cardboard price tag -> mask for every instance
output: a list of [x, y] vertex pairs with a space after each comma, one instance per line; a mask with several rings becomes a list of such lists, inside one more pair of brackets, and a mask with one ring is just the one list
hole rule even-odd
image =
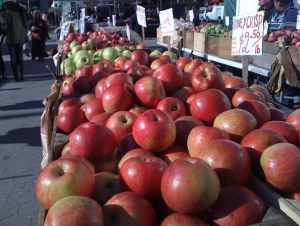
[[300, 15], [297, 15], [297, 20], [296, 29], [300, 29]]
[[189, 18], [191, 22], [193, 21], [194, 17], [194, 15], [193, 10], [189, 10], [188, 12], [189, 14]]
[[258, 13], [251, 14], [244, 16], [237, 16], [233, 18], [232, 43], [231, 55], [262, 55], [262, 46], [264, 26], [263, 21], [264, 16], [264, 12], [256, 12]]
[[137, 14], [137, 18], [138, 24], [144, 27], [147, 27], [146, 23], [145, 8], [138, 5], [137, 6], [136, 12]]
[[229, 18], [229, 16], [226, 16], [225, 19], [225, 25], [228, 26], [230, 25]]
[[172, 36], [174, 31], [174, 25], [173, 14], [173, 10], [171, 7], [170, 9], [164, 10], [159, 12], [160, 26], [164, 37], [165, 36]]

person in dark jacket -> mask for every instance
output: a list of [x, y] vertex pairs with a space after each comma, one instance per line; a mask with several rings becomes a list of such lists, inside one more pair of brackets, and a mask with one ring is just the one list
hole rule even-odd
[[93, 15], [94, 20], [95, 18], [95, 23], [103, 22], [103, 15], [101, 11], [100, 11], [98, 7], [93, 8], [95, 9], [95, 11]]
[[[45, 22], [41, 17], [41, 13], [38, 10], [34, 11], [33, 16], [34, 18], [30, 21], [28, 26], [28, 30], [30, 30], [32, 34], [32, 50], [31, 52], [32, 56], [32, 60], [35, 60], [36, 57], [38, 57], [39, 61], [44, 61], [44, 57], [48, 57], [44, 54], [46, 53], [45, 48], [45, 43], [48, 35], [47, 26]], [[39, 37], [36, 36], [38, 35]]]
[[193, 22], [194, 26], [199, 26], [200, 24], [199, 15], [199, 11], [196, 7], [192, 6], [192, 8], [194, 16]]
[[141, 25], [138, 24], [137, 19], [136, 8], [137, 8], [135, 4], [134, 8], [134, 12], [131, 17], [130, 20], [130, 29], [134, 31], [140, 35], [141, 38], [142, 36], [142, 29]]
[[0, 15], [1, 32], [3, 33], [3, 37], [2, 42], [7, 45], [9, 52], [11, 61], [11, 65], [14, 76], [16, 82], [18, 82], [20, 77], [20, 81], [24, 80], [23, 73], [24, 64], [23, 61], [23, 43], [28, 42], [27, 29], [27, 22], [26, 17], [23, 12], [22, 7], [14, 1], [4, 1]]
[[7, 78], [4, 74], [4, 73], [6, 70], [5, 64], [2, 57], [2, 45], [0, 42], [0, 74], [1, 72], [0, 77], [0, 82], [1, 84], [1, 79], [5, 80], [3, 81], [7, 80]]
[[275, 22], [279, 23], [284, 22], [297, 22], [298, 9], [294, 4], [293, 0], [274, 0], [274, 4], [275, 8], [273, 8], [272, 12], [272, 16], [269, 17], [268, 22]]
[[272, 11], [275, 7], [274, 4], [274, 0], [259, 0], [259, 4], [257, 4], [261, 7], [257, 10], [260, 11], [264, 11], [264, 21], [268, 21], [268, 20], [271, 16], [272, 15]]

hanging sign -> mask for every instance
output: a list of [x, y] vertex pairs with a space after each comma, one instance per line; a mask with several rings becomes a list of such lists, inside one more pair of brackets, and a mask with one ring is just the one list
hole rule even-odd
[[145, 12], [145, 8], [138, 5], [137, 4], [137, 8], [136, 11], [138, 24], [144, 27], [147, 27], [146, 20]]
[[262, 55], [262, 46], [264, 26], [263, 22], [264, 16], [264, 12], [259, 12], [243, 16], [239, 16], [233, 17], [232, 43], [232, 47], [231, 52], [232, 55]]
[[126, 27], [127, 37], [130, 41], [130, 30], [128, 24], [126, 22]]

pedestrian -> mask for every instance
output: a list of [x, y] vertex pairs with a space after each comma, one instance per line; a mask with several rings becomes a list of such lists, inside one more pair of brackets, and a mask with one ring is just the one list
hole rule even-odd
[[44, 61], [45, 53], [45, 44], [48, 34], [47, 27], [46, 23], [42, 19], [39, 11], [36, 9], [33, 13], [33, 18], [29, 23], [28, 28], [31, 32], [32, 40], [32, 48], [31, 52], [32, 56], [32, 60], [35, 60], [36, 57], [38, 57], [39, 61]]
[[7, 78], [4, 74], [4, 73], [6, 70], [5, 64], [2, 57], [2, 45], [0, 42], [0, 74], [1, 72], [0, 77], [0, 84], [2, 79], [5, 81], [7, 80]]
[[26, 15], [24, 15], [23, 11], [20, 5], [14, 0], [9, 0], [11, 1], [4, 0], [1, 11], [0, 16], [1, 30], [3, 34], [2, 42], [7, 45], [9, 51], [12, 69], [15, 80], [17, 83], [19, 80], [24, 81], [23, 72], [24, 67], [23, 58], [23, 43], [28, 42], [27, 29], [27, 24]]
[[142, 37], [142, 29], [141, 25], [139, 25], [137, 21], [137, 17], [136, 10], [137, 6], [135, 4], [134, 8], [134, 12], [130, 18], [130, 29], [134, 31], [138, 34], [139, 34], [140, 37]]
[[199, 11], [196, 7], [192, 6], [192, 8], [194, 16], [193, 22], [194, 26], [199, 26], [200, 24], [199, 15]]
[[261, 7], [257, 10], [260, 11], [264, 11], [264, 21], [268, 21], [269, 17], [273, 16], [272, 15], [272, 11], [274, 7], [275, 8], [274, 4], [274, 0], [258, 0], [259, 3], [257, 4]]
[[42, 14], [42, 19], [45, 21], [47, 29], [47, 37], [48, 39], [52, 39], [49, 37], [49, 32], [48, 32], [50, 29], [50, 27], [48, 17], [47, 11], [44, 11]]
[[274, 0], [274, 4], [275, 8], [273, 8], [272, 12], [272, 16], [269, 17], [268, 22], [275, 23], [289, 22], [293, 22], [296, 23], [297, 21], [298, 10], [297, 6], [294, 5], [294, 1], [292, 0]]
[[93, 15], [94, 20], [95, 18], [94, 22], [97, 23], [103, 22], [103, 14], [102, 13], [97, 6], [94, 7], [95, 11]]

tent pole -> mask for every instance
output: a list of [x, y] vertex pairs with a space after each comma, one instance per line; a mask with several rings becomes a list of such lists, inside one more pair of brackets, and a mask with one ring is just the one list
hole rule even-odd
[[160, 11], [162, 11], [162, 0], [160, 0]]

